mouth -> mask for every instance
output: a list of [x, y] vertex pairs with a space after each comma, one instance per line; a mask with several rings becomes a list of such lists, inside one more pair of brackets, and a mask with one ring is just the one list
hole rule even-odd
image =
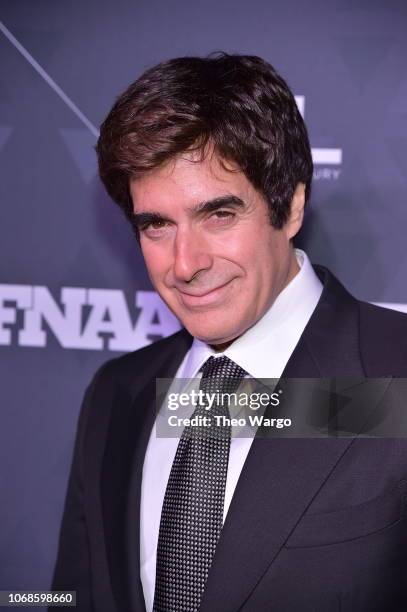
[[211, 290], [202, 292], [194, 293], [190, 293], [182, 291], [178, 288], [178, 293], [182, 302], [184, 306], [191, 308], [212, 305], [219, 301], [223, 299], [225, 293], [228, 289], [233, 279], [224, 284]]

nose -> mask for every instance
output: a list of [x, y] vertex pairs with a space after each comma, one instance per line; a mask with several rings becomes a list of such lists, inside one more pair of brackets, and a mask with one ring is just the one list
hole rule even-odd
[[212, 256], [210, 252], [210, 246], [206, 240], [199, 231], [199, 229], [194, 229], [190, 227], [184, 227], [178, 226], [176, 237], [174, 243], [174, 252], [173, 271], [175, 280], [179, 282], [189, 282], [202, 271], [207, 270], [212, 266]]

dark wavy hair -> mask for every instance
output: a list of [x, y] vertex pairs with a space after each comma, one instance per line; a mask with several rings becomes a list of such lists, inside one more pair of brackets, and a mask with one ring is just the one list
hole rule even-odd
[[122, 209], [132, 223], [133, 211], [129, 182], [188, 150], [196, 150], [205, 155], [209, 145], [219, 158], [236, 163], [251, 183], [268, 201], [270, 223], [279, 230], [288, 218], [292, 197], [299, 181], [305, 184], [306, 202], [309, 198], [313, 169], [310, 146], [306, 128], [292, 93], [286, 83], [270, 64], [256, 56], [232, 55], [221, 53], [206, 58], [182, 57], [163, 62], [148, 70], [120, 95], [103, 123], [96, 147], [100, 177], [111, 197]]

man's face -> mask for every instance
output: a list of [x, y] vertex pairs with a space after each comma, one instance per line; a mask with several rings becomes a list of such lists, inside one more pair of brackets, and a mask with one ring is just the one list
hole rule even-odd
[[130, 182], [130, 187], [136, 220], [140, 230], [140, 244], [152, 284], [168, 306], [192, 335], [211, 345], [226, 345], [241, 335], [258, 321], [298, 270], [290, 240], [301, 226], [304, 189], [302, 183], [298, 185], [292, 204], [291, 218], [280, 231], [273, 228], [269, 221], [266, 201], [254, 188], [242, 172], [230, 164], [224, 169], [216, 155], [208, 156], [202, 161], [190, 154], [184, 154], [166, 165]]

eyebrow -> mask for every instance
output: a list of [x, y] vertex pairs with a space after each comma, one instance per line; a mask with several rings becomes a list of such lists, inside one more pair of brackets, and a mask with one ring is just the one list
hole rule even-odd
[[[191, 207], [187, 208], [187, 211], [194, 216], [199, 216], [213, 212], [223, 207], [230, 207], [238, 209], [242, 209], [246, 206], [242, 199], [237, 196], [231, 195], [225, 195], [207, 201], [201, 202]], [[156, 212], [143, 211], [139, 213], [133, 213], [132, 218], [132, 223], [137, 229], [141, 229], [151, 223], [158, 222], [167, 222], [172, 220]]]
[[206, 201], [200, 203], [187, 209], [193, 214], [198, 214], [198, 215], [215, 211], [220, 208], [227, 206], [235, 208], [244, 208], [245, 204], [238, 196], [230, 195], [225, 195]]

